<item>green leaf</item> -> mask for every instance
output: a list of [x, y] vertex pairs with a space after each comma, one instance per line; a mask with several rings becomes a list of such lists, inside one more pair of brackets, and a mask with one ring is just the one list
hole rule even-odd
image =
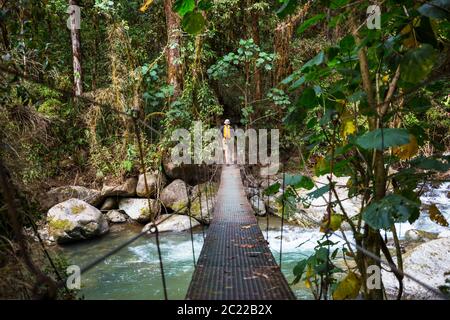
[[188, 12], [183, 18], [182, 22], [182, 26], [183, 30], [190, 34], [195, 35], [202, 31], [206, 25], [206, 21], [203, 16], [200, 12]]
[[411, 166], [412, 165], [418, 168], [426, 170], [433, 170], [437, 171], [444, 172], [450, 169], [450, 163], [446, 163], [438, 160], [435, 158], [429, 158], [419, 157], [411, 161]]
[[289, 185], [295, 188], [295, 189], [302, 188], [309, 190], [310, 190], [314, 187], [314, 183], [313, 182], [309, 177], [298, 174], [295, 175], [287, 174], [285, 176], [285, 185]]
[[312, 88], [309, 88], [305, 89], [297, 102], [297, 104], [306, 108], [313, 108], [317, 106], [317, 99], [315, 90]]
[[277, 10], [276, 14], [277, 14], [279, 18], [283, 18], [293, 13], [300, 2], [297, 0], [285, 0], [282, 6]]
[[373, 149], [382, 150], [384, 146], [384, 148], [403, 145], [409, 143], [409, 132], [405, 129], [386, 128], [382, 129], [378, 129], [366, 133], [356, 139], [356, 143], [361, 147], [365, 149]]
[[176, 0], [173, 5], [173, 11], [177, 12], [179, 15], [183, 17], [186, 13], [191, 12], [195, 9], [195, 0]]
[[207, 11], [208, 10], [213, 6], [213, 1], [211, 0], [200, 0], [198, 3], [198, 8], [201, 10]]
[[302, 33], [312, 26], [316, 24], [320, 21], [324, 19], [327, 16], [324, 14], [318, 14], [308, 19], [299, 26], [297, 30], [297, 33], [300, 34]]
[[423, 80], [428, 76], [432, 69], [436, 58], [436, 52], [431, 45], [427, 44], [423, 44], [421, 47], [410, 50], [406, 53], [402, 60], [400, 65], [401, 71], [401, 80], [411, 83], [417, 83]]
[[322, 51], [313, 58], [303, 65], [301, 69], [303, 71], [307, 68], [314, 66], [319, 65], [323, 63], [325, 59], [325, 55], [323, 51]]
[[423, 97], [414, 97], [408, 104], [408, 109], [409, 109], [415, 112], [424, 112], [428, 110], [431, 106], [431, 102], [430, 99], [427, 98], [422, 96]]
[[382, 199], [372, 203], [363, 210], [363, 219], [368, 225], [374, 229], [389, 229], [395, 223], [410, 221], [412, 223], [413, 220], [417, 219], [419, 212], [419, 204], [412, 201], [402, 196], [394, 194], [390, 194]]
[[[315, 190], [307, 194], [307, 197], [311, 199], [315, 199], [320, 197], [329, 192], [330, 190], [330, 185], [328, 184]], [[333, 184], [335, 184], [334, 182]]]
[[277, 193], [279, 191], [280, 187], [280, 183], [277, 182], [273, 184], [266, 188], [263, 192], [264, 195], [273, 195]]
[[350, 1], [348, 0], [331, 0], [330, 7], [332, 9], [338, 9], [345, 5]]
[[355, 46], [355, 40], [353, 36], [353, 35], [350, 34], [343, 38], [339, 43], [339, 47], [343, 50], [347, 52], [352, 52]]
[[306, 267], [308, 262], [308, 259], [304, 259], [304, 260], [299, 261], [293, 270], [293, 275], [294, 273], [295, 278], [292, 283], [294, 285], [298, 283], [300, 281]]
[[421, 6], [418, 10], [421, 14], [427, 17], [437, 19], [449, 19], [450, 17], [450, 1], [448, 0], [435, 0], [427, 3]]

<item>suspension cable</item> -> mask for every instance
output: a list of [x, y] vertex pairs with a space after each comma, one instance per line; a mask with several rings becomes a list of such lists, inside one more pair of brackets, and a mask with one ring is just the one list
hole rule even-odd
[[[283, 240], [283, 234], [284, 224], [285, 206], [285, 196], [283, 193], [282, 204], [281, 222], [280, 237], [280, 247], [279, 260], [280, 270], [282, 266], [282, 258]], [[283, 175], [282, 182], [283, 190], [285, 190], [285, 173], [283, 169]]]
[[141, 139], [139, 127], [137, 122], [138, 114], [137, 110], [134, 110], [134, 114], [133, 119], [135, 129], [135, 133], [138, 144], [139, 152], [139, 156], [143, 172], [144, 180], [145, 190], [147, 197], [147, 201], [150, 219], [152, 225], [150, 229], [154, 227], [155, 233], [155, 237], [157, 248], [160, 267], [160, 270], [163, 287], [164, 295], [164, 299], [168, 300], [166, 281], [165, 276], [159, 237], [159, 231], [157, 226], [155, 222], [155, 218], [152, 212], [152, 207], [150, 197], [150, 190], [148, 186], [147, 177], [146, 178], [147, 172], [143, 152], [142, 140]]

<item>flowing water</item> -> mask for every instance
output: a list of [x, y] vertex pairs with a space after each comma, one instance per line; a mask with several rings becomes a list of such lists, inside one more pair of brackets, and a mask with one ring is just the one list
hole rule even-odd
[[[162, 283], [157, 250], [154, 237], [144, 236], [83, 275], [81, 294], [87, 299], [163, 299]], [[169, 299], [184, 299], [194, 269], [191, 236], [191, 232], [187, 231], [179, 233], [167, 233], [161, 234], [161, 249]], [[126, 225], [115, 225], [110, 233], [98, 239], [65, 246], [63, 249], [70, 263], [82, 266], [115, 247], [135, 235], [141, 230], [142, 226]], [[323, 235], [315, 230], [308, 230], [287, 224], [283, 228], [282, 255], [282, 270], [289, 282], [293, 280], [292, 271], [297, 262], [311, 254], [314, 248]], [[432, 189], [421, 198], [423, 205], [435, 204], [450, 222], [450, 202], [448, 196], [450, 189], [450, 183], [446, 182], [437, 188]], [[276, 260], [279, 261], [281, 240], [280, 233], [280, 220], [276, 218], [270, 218], [268, 232], [266, 232], [266, 218], [260, 218], [259, 223], [264, 235], [268, 235], [269, 244]], [[424, 211], [419, 219], [412, 225], [406, 223], [396, 225], [402, 239], [407, 229], [417, 229], [437, 233], [450, 230], [449, 228], [437, 225], [429, 219], [428, 213]], [[203, 244], [202, 227], [193, 230], [195, 258], [197, 259]], [[298, 299], [312, 299], [312, 295], [302, 282], [292, 287]], [[333, 236], [332, 241], [343, 243], [342, 239]]]

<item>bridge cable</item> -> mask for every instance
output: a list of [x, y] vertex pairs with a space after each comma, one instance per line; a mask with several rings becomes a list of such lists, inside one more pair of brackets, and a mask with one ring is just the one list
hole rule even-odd
[[[203, 241], [205, 238], [205, 225], [203, 217], [202, 199], [202, 187], [203, 187], [201, 183], [198, 186], [199, 197], [199, 201], [200, 215], [202, 223], [202, 233]], [[202, 179], [202, 173], [200, 165], [199, 164], [200, 176]], [[201, 179], [200, 179], [201, 181], [203, 180]]]
[[[283, 193], [282, 202], [281, 222], [280, 237], [280, 245], [279, 262], [280, 270], [282, 266], [282, 262], [283, 238], [284, 220], [285, 210], [285, 196]], [[285, 190], [285, 173], [283, 169], [282, 186], [283, 190]]]
[[137, 120], [138, 118], [138, 110], [133, 110], [133, 120], [135, 129], [135, 133], [138, 144], [139, 152], [139, 156], [143, 173], [144, 180], [145, 190], [147, 197], [147, 201], [150, 219], [151, 219], [151, 224], [150, 230], [154, 228], [156, 247], [157, 245], [158, 256], [159, 260], [161, 277], [163, 286], [164, 298], [166, 301], [168, 298], [166, 282], [163, 263], [159, 237], [159, 231], [157, 226], [155, 222], [155, 218], [152, 212], [152, 207], [150, 199], [150, 190], [148, 186], [147, 177], [147, 171], [144, 158], [142, 142], [139, 128]]
[[[266, 237], [268, 244], [269, 242], [269, 217], [267, 213], [266, 215]], [[270, 197], [268, 192], [267, 195], [267, 207], [270, 211]], [[268, 172], [270, 171], [267, 171], [267, 189], [269, 186], [269, 176]], [[262, 181], [261, 184], [262, 186]], [[269, 165], [270, 167], [270, 164]]]
[[184, 179], [186, 193], [187, 195], [187, 205], [189, 221], [190, 229], [191, 246], [192, 250], [193, 260], [194, 269], [196, 268], [196, 264], [195, 251], [193, 234], [192, 225], [191, 205], [191, 201], [190, 194], [191, 189], [192, 188], [188, 187], [186, 171], [186, 166], [182, 162], [181, 166]]

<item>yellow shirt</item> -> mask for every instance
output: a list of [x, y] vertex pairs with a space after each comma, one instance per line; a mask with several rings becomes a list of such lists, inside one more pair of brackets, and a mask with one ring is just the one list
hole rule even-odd
[[231, 136], [230, 125], [226, 125], [224, 126], [223, 135], [225, 139], [227, 139], [231, 138]]

